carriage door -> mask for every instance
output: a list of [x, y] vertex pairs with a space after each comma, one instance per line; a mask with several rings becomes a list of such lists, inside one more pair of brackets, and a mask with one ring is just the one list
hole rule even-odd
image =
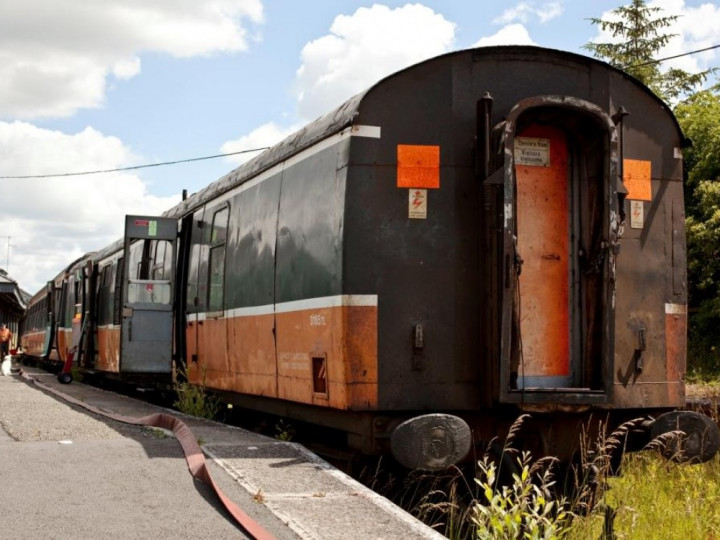
[[199, 331], [202, 320], [201, 314], [206, 313], [208, 240], [209, 228], [204, 222], [204, 207], [195, 212], [191, 217], [186, 217], [183, 221], [183, 240], [186, 244], [183, 248], [183, 257], [184, 273], [187, 283], [184, 295], [185, 299], [184, 307], [185, 325], [185, 363], [186, 375], [191, 378], [196, 377], [200, 349], [199, 344], [200, 335]]
[[49, 358], [54, 342], [55, 314], [55, 309], [54, 304], [55, 300], [54, 281], [49, 281], [46, 286], [46, 302], [44, 306], [46, 310], [45, 330], [43, 347], [42, 352], [42, 356]]
[[177, 229], [177, 219], [142, 216], [126, 216], [124, 246], [124, 272], [120, 359], [120, 371], [139, 373], [170, 373], [172, 360], [173, 286], [175, 271], [175, 256]]
[[517, 365], [517, 389], [527, 389], [606, 393], [613, 338], [608, 322], [611, 318], [612, 279], [607, 278], [615, 265], [609, 265], [610, 221], [615, 208], [609, 208], [607, 202], [612, 191], [612, 175], [608, 172], [610, 140], [607, 123], [586, 113], [567, 108], [541, 107], [527, 112], [518, 119], [514, 142], [516, 232], [515, 236], [518, 270], [514, 306], [519, 354]]
[[568, 202], [569, 198], [567, 144], [564, 134], [558, 130], [547, 126], [531, 126], [519, 133], [515, 140], [517, 203], [517, 248], [523, 262], [519, 278], [520, 298], [520, 335], [522, 339], [522, 358], [518, 373], [520, 387], [552, 386], [567, 387], [572, 385], [569, 348], [570, 338], [569, 287], [570, 283], [568, 267], [570, 244], [568, 236], [569, 226]]

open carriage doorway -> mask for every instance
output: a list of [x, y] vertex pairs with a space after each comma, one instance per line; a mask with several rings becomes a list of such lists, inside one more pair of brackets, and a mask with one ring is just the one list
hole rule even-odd
[[612, 310], [609, 250], [611, 226], [617, 208], [612, 203], [616, 180], [611, 173], [611, 124], [584, 110], [566, 106], [540, 106], [530, 108], [517, 117], [513, 141], [515, 230], [513, 236], [516, 272], [512, 304], [513, 338], [511, 369], [515, 388], [522, 390], [570, 389], [588, 391], [606, 389], [605, 373], [610, 362], [611, 339], [609, 322]]

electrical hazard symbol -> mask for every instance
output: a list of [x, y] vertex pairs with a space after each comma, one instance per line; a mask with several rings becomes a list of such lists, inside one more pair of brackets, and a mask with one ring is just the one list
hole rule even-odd
[[409, 219], [427, 219], [427, 189], [409, 189]]
[[643, 229], [644, 224], [644, 208], [643, 201], [637, 200], [631, 200], [630, 203], [630, 224], [631, 228]]

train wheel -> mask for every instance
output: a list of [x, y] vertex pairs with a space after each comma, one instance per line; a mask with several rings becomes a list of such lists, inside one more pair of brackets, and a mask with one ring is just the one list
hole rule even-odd
[[63, 384], [68, 384], [72, 382], [73, 378], [71, 373], [59, 373], [57, 377], [59, 382]]
[[693, 411], [674, 411], [662, 415], [656, 419], [651, 428], [651, 437], [653, 441], [658, 441], [657, 437], [673, 432], [683, 432], [675, 436], [666, 437], [666, 441], [661, 439], [657, 445], [662, 455], [666, 458], [679, 463], [700, 463], [705, 462], [713, 458], [720, 447], [720, 435], [717, 424], [707, 416]]

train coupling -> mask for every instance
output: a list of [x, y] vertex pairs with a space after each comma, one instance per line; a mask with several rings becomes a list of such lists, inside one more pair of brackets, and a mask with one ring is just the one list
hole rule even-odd
[[401, 465], [414, 470], [439, 471], [451, 466], [465, 458], [470, 449], [472, 441], [471, 431], [467, 423], [462, 419], [454, 415], [435, 413], [411, 418], [401, 423], [393, 430], [390, 438], [392, 455]]

